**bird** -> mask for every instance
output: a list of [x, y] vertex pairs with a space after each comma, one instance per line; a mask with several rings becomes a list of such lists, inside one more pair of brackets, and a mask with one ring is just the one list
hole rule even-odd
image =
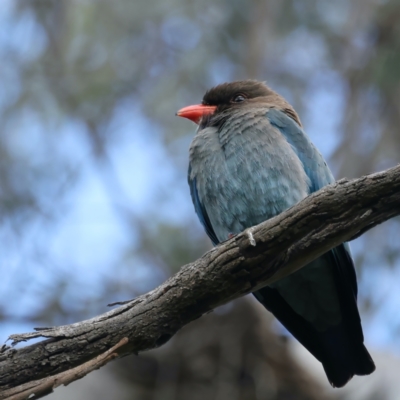
[[[312, 193], [335, 181], [332, 173], [323, 157], [306, 134], [298, 115], [292, 106], [280, 95], [263, 82], [255, 80], [244, 80], [219, 84], [206, 92], [201, 103], [180, 109], [176, 114], [199, 125], [189, 149], [188, 181], [195, 211], [209, 238], [216, 245], [251, 227], [280, 214]], [[322, 364], [330, 384], [334, 387], [342, 387], [355, 375], [369, 375], [375, 370], [374, 362], [365, 346], [360, 316], [357, 305], [357, 280], [353, 261], [348, 243], [342, 243], [290, 275], [254, 292], [255, 298], [282, 323], [285, 328]]]

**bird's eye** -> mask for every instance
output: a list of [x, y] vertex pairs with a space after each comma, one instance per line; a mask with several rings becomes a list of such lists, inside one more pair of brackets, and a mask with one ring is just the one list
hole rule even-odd
[[242, 102], [246, 100], [246, 97], [244, 95], [240, 94], [237, 95], [233, 97], [233, 102], [238, 103]]

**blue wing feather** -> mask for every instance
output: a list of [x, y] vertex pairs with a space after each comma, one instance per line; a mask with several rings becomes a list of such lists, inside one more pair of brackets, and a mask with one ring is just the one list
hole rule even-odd
[[[313, 144], [300, 126], [291, 118], [282, 111], [275, 109], [270, 109], [267, 113], [267, 117], [272, 125], [279, 129], [286, 139], [292, 146], [297, 155], [303, 164], [306, 173], [310, 180], [310, 194], [335, 181], [333, 175], [323, 157]], [[343, 243], [336, 248], [331, 250], [340, 274], [350, 283], [356, 299], [358, 290], [353, 260], [352, 259], [349, 244]]]
[[[335, 266], [335, 278], [343, 320], [341, 324], [322, 333], [315, 332], [314, 328], [296, 315], [285, 303], [278, 292], [271, 288], [265, 287], [255, 294], [258, 300], [277, 316], [280, 320], [323, 364], [329, 379], [336, 386], [342, 386], [355, 374], [362, 375], [371, 373], [375, 369], [374, 364], [363, 344], [363, 335], [356, 303], [358, 290], [354, 265], [348, 243], [343, 243], [322, 256]], [[275, 109], [270, 109], [266, 115], [272, 125], [280, 131], [291, 145], [304, 166], [305, 171], [310, 180], [309, 193], [317, 191], [327, 185], [334, 182], [334, 177], [322, 156], [306, 135], [300, 125], [282, 111]], [[323, 349], [329, 353], [324, 354]]]
[[294, 120], [278, 109], [270, 109], [267, 113], [267, 117], [272, 125], [279, 129], [286, 139], [292, 146], [297, 155], [303, 164], [305, 171], [311, 182], [310, 189], [310, 193], [317, 191], [323, 187], [335, 181], [333, 176], [323, 157], [309, 139], [303, 130]]

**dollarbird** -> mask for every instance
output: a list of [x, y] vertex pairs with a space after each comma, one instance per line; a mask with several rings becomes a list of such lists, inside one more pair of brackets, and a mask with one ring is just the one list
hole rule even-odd
[[[277, 215], [300, 201], [310, 194], [333, 182], [334, 178], [323, 157], [307, 136], [297, 113], [285, 99], [262, 82], [251, 80], [244, 80], [219, 85], [207, 91], [200, 104], [182, 108], [177, 114], [199, 125], [190, 147], [188, 178], [192, 200], [199, 219], [211, 241], [215, 245], [249, 228]], [[374, 371], [375, 365], [364, 344], [363, 333], [357, 303], [357, 284], [354, 265], [348, 244], [343, 243], [292, 274], [253, 293], [256, 299], [281, 322], [290, 333], [321, 362], [332, 387], [342, 387], [355, 375], [368, 375]]]

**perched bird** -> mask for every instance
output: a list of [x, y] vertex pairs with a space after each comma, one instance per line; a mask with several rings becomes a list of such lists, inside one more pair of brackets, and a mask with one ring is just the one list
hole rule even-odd
[[[191, 144], [188, 180], [195, 210], [210, 239], [215, 245], [248, 228], [275, 216], [297, 203], [310, 194], [333, 182], [334, 178], [322, 156], [304, 132], [299, 116], [286, 100], [263, 83], [255, 80], [243, 80], [219, 85], [206, 92], [201, 104], [182, 108], [177, 115], [191, 120], [199, 125], [197, 132]], [[343, 243], [289, 276], [254, 292], [256, 299], [280, 321], [292, 335], [322, 363], [329, 381], [333, 387], [342, 387], [355, 375], [367, 375], [374, 371], [375, 365], [363, 343], [363, 334], [357, 304], [357, 284], [354, 266], [348, 244]]]

